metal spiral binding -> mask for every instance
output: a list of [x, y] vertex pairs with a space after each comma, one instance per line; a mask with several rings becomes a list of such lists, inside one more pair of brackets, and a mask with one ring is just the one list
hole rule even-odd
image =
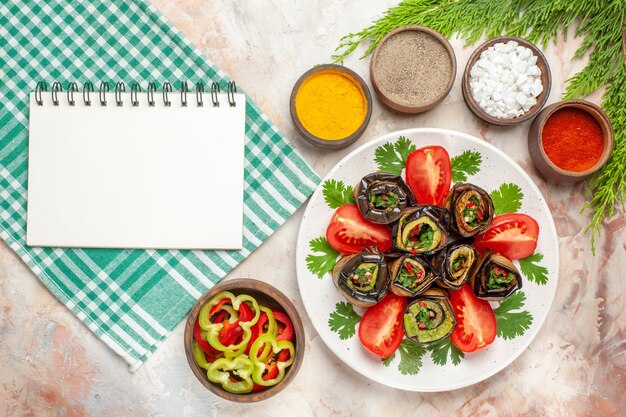
[[91, 104], [90, 93], [94, 91], [94, 87], [92, 83], [90, 82], [85, 82], [83, 86], [83, 101], [86, 107], [87, 106], [91, 106]]
[[156, 87], [155, 83], [151, 82], [148, 84], [147, 95], [148, 103], [150, 107], [154, 107], [155, 106], [154, 95], [155, 90], [156, 92]]
[[52, 99], [54, 107], [59, 105], [58, 92], [62, 90], [62, 86], [60, 82], [54, 82], [52, 86]]
[[101, 106], [106, 106], [107, 104], [106, 97], [106, 93], [109, 92], [109, 86], [108, 82], [101, 82], [99, 92], [99, 97]]
[[125, 89], [125, 84], [122, 82], [118, 82], [116, 83], [115, 94], [115, 99], [117, 106], [123, 106], [122, 96], [122, 92], [125, 92], [126, 88]]
[[35, 92], [34, 93], [35, 100], [38, 105], [43, 105], [42, 93], [43, 91], [47, 91], [48, 87], [46, 82], [42, 81], [41, 81], [36, 84]]
[[69, 105], [71, 106], [75, 106], [74, 93], [78, 91], [78, 87], [76, 82], [71, 82], [68, 84], [67, 95], [67, 100]]
[[228, 100], [229, 104], [232, 108], [236, 106], [234, 95], [237, 91], [236, 83], [233, 81], [229, 81], [228, 84]]
[[137, 93], [141, 91], [141, 87], [140, 86], [137, 82], [133, 82], [131, 85], [131, 105], [136, 108], [139, 104], [138, 98], [137, 97]]
[[181, 96], [181, 106], [183, 107], [187, 107], [187, 92], [189, 92], [188, 85], [187, 81], [181, 81], [180, 98]]
[[[122, 107], [127, 86], [123, 81], [115, 83], [114, 97], [116, 106]], [[43, 92], [48, 92], [48, 83], [41, 81], [36, 84], [34, 92], [34, 98], [37, 105], [43, 105]], [[75, 106], [76, 102], [75, 93], [79, 91], [78, 83], [74, 82], [68, 82], [66, 94], [68, 106]], [[139, 83], [133, 82], [130, 86], [130, 102], [133, 107], [139, 107], [139, 93], [143, 91]], [[96, 91], [92, 82], [84, 82], [82, 90], [82, 98], [85, 106], [91, 106], [91, 93]], [[172, 102], [170, 93], [174, 93], [172, 84], [164, 81], [162, 91], [163, 106], [172, 107]], [[110, 91], [109, 83], [102, 81], [99, 86], [98, 97], [101, 106], [107, 106], [107, 95]], [[215, 108], [220, 106], [219, 96], [222, 90], [217, 82], [212, 82], [210, 91], [211, 97], [211, 103]], [[229, 81], [226, 90], [228, 102], [231, 107], [236, 107], [235, 95], [238, 89], [234, 81]], [[204, 107], [205, 85], [200, 81], [195, 84], [196, 102], [198, 107]], [[189, 85], [187, 81], [180, 81], [180, 97], [181, 107], [188, 107], [188, 101]], [[63, 91], [62, 82], [53, 82], [51, 89], [51, 96], [54, 107], [59, 105], [59, 92]], [[154, 107], [156, 103], [154, 95], [158, 91], [155, 82], [149, 82], [146, 92], [149, 107]]]
[[203, 101], [202, 94], [204, 91], [204, 85], [202, 82], [198, 82], [196, 85], [196, 93], [197, 105], [198, 107], [202, 107], [203, 105]]
[[163, 91], [162, 89], [163, 98], [163, 102], [166, 107], [170, 107], [171, 106], [171, 102], [169, 99], [169, 92], [173, 91], [172, 90], [172, 86], [169, 82], [165, 82], [163, 85]]
[[211, 96], [214, 108], [215, 107], [219, 107], [218, 93], [222, 92], [221, 91], [219, 84], [215, 82], [213, 82], [211, 88]]

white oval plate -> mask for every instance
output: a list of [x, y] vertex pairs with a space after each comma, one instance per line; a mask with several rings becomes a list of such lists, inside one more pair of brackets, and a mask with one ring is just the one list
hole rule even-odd
[[[410, 391], [433, 392], [452, 390], [471, 385], [490, 377], [507, 366], [526, 349], [538, 333], [546, 318], [554, 297], [558, 281], [559, 257], [558, 237], [550, 211], [538, 188], [518, 164], [497, 148], [470, 135], [450, 130], [430, 128], [416, 128], [391, 133], [367, 143], [353, 151], [339, 162], [324, 179], [340, 180], [349, 185], [354, 185], [366, 174], [379, 171], [374, 159], [374, 149], [387, 142], [395, 142], [399, 136], [404, 136], [411, 140], [418, 148], [430, 145], [441, 145], [447, 150], [451, 158], [467, 150], [479, 151], [482, 156], [481, 168], [477, 174], [468, 177], [467, 181], [476, 184], [490, 192], [499, 188], [502, 183], [513, 183], [520, 186], [524, 195], [521, 208], [518, 212], [527, 214], [536, 219], [540, 227], [537, 251], [545, 255], [540, 264], [548, 269], [548, 283], [540, 285], [523, 278], [523, 292], [527, 295], [524, 308], [533, 316], [532, 323], [523, 335], [507, 340], [499, 337], [485, 349], [478, 352], [467, 354], [460, 364], [454, 366], [450, 360], [444, 365], [434, 364], [428, 351], [422, 358], [422, 366], [416, 375], [402, 375], [398, 368], [399, 354], [388, 367], [363, 348], [356, 334], [346, 340], [341, 340], [338, 334], [331, 330], [328, 321], [337, 303], [345, 300], [333, 284], [331, 276], [327, 274], [321, 279], [308, 270], [305, 259], [311, 251], [308, 243], [313, 239], [324, 235], [333, 211], [325, 203], [321, 186], [317, 188], [307, 207], [300, 227], [297, 245], [297, 275], [300, 293], [306, 310], [318, 334], [335, 355], [356, 371], [375, 381], [388, 386]], [[356, 312], [362, 316], [363, 310], [355, 308]]]

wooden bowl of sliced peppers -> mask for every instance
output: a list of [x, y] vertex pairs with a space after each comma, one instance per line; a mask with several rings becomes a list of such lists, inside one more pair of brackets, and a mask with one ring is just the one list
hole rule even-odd
[[259, 401], [272, 397], [285, 388], [295, 377], [301, 365], [304, 354], [304, 331], [302, 322], [292, 302], [280, 291], [267, 283], [252, 279], [235, 279], [222, 282], [201, 297], [191, 311], [186, 322], [184, 341], [187, 360], [194, 374], [205, 387], [215, 394], [230, 401], [246, 403]]

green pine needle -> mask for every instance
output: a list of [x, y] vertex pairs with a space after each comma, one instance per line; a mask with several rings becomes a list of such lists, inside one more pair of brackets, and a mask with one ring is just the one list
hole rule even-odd
[[595, 254], [595, 238], [599, 236], [604, 219], [612, 217], [620, 203], [623, 212], [626, 192], [626, 16], [626, 0], [409, 0], [405, 0], [386, 11], [383, 16], [361, 31], [343, 36], [332, 59], [341, 63], [361, 45], [365, 45], [365, 50], [361, 58], [368, 56], [387, 33], [404, 25], [423, 25], [433, 28], [449, 38], [455, 34], [469, 45], [473, 44], [483, 36], [491, 38], [504, 34], [523, 37], [544, 47], [551, 41], [556, 42], [558, 35], [567, 36], [568, 27], [574, 25], [576, 36], [582, 37], [582, 43], [572, 58], [577, 59], [589, 56], [587, 65], [568, 80], [564, 99], [583, 98], [605, 86], [602, 107], [611, 121], [615, 135], [614, 152], [602, 170], [588, 179], [586, 187], [592, 198], [582, 209], [591, 211], [591, 220], [585, 231], [591, 232], [592, 248]]

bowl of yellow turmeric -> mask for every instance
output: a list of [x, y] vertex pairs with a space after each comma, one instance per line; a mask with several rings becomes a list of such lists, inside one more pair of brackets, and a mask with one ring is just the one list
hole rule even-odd
[[327, 64], [317, 66], [304, 73], [296, 82], [291, 93], [290, 106], [291, 117], [297, 130], [303, 138], [313, 145], [325, 148], [334, 149], [345, 147], [356, 141], [364, 132], [370, 120], [372, 111], [372, 100], [370, 91], [366, 83], [357, 73], [341, 65]]

